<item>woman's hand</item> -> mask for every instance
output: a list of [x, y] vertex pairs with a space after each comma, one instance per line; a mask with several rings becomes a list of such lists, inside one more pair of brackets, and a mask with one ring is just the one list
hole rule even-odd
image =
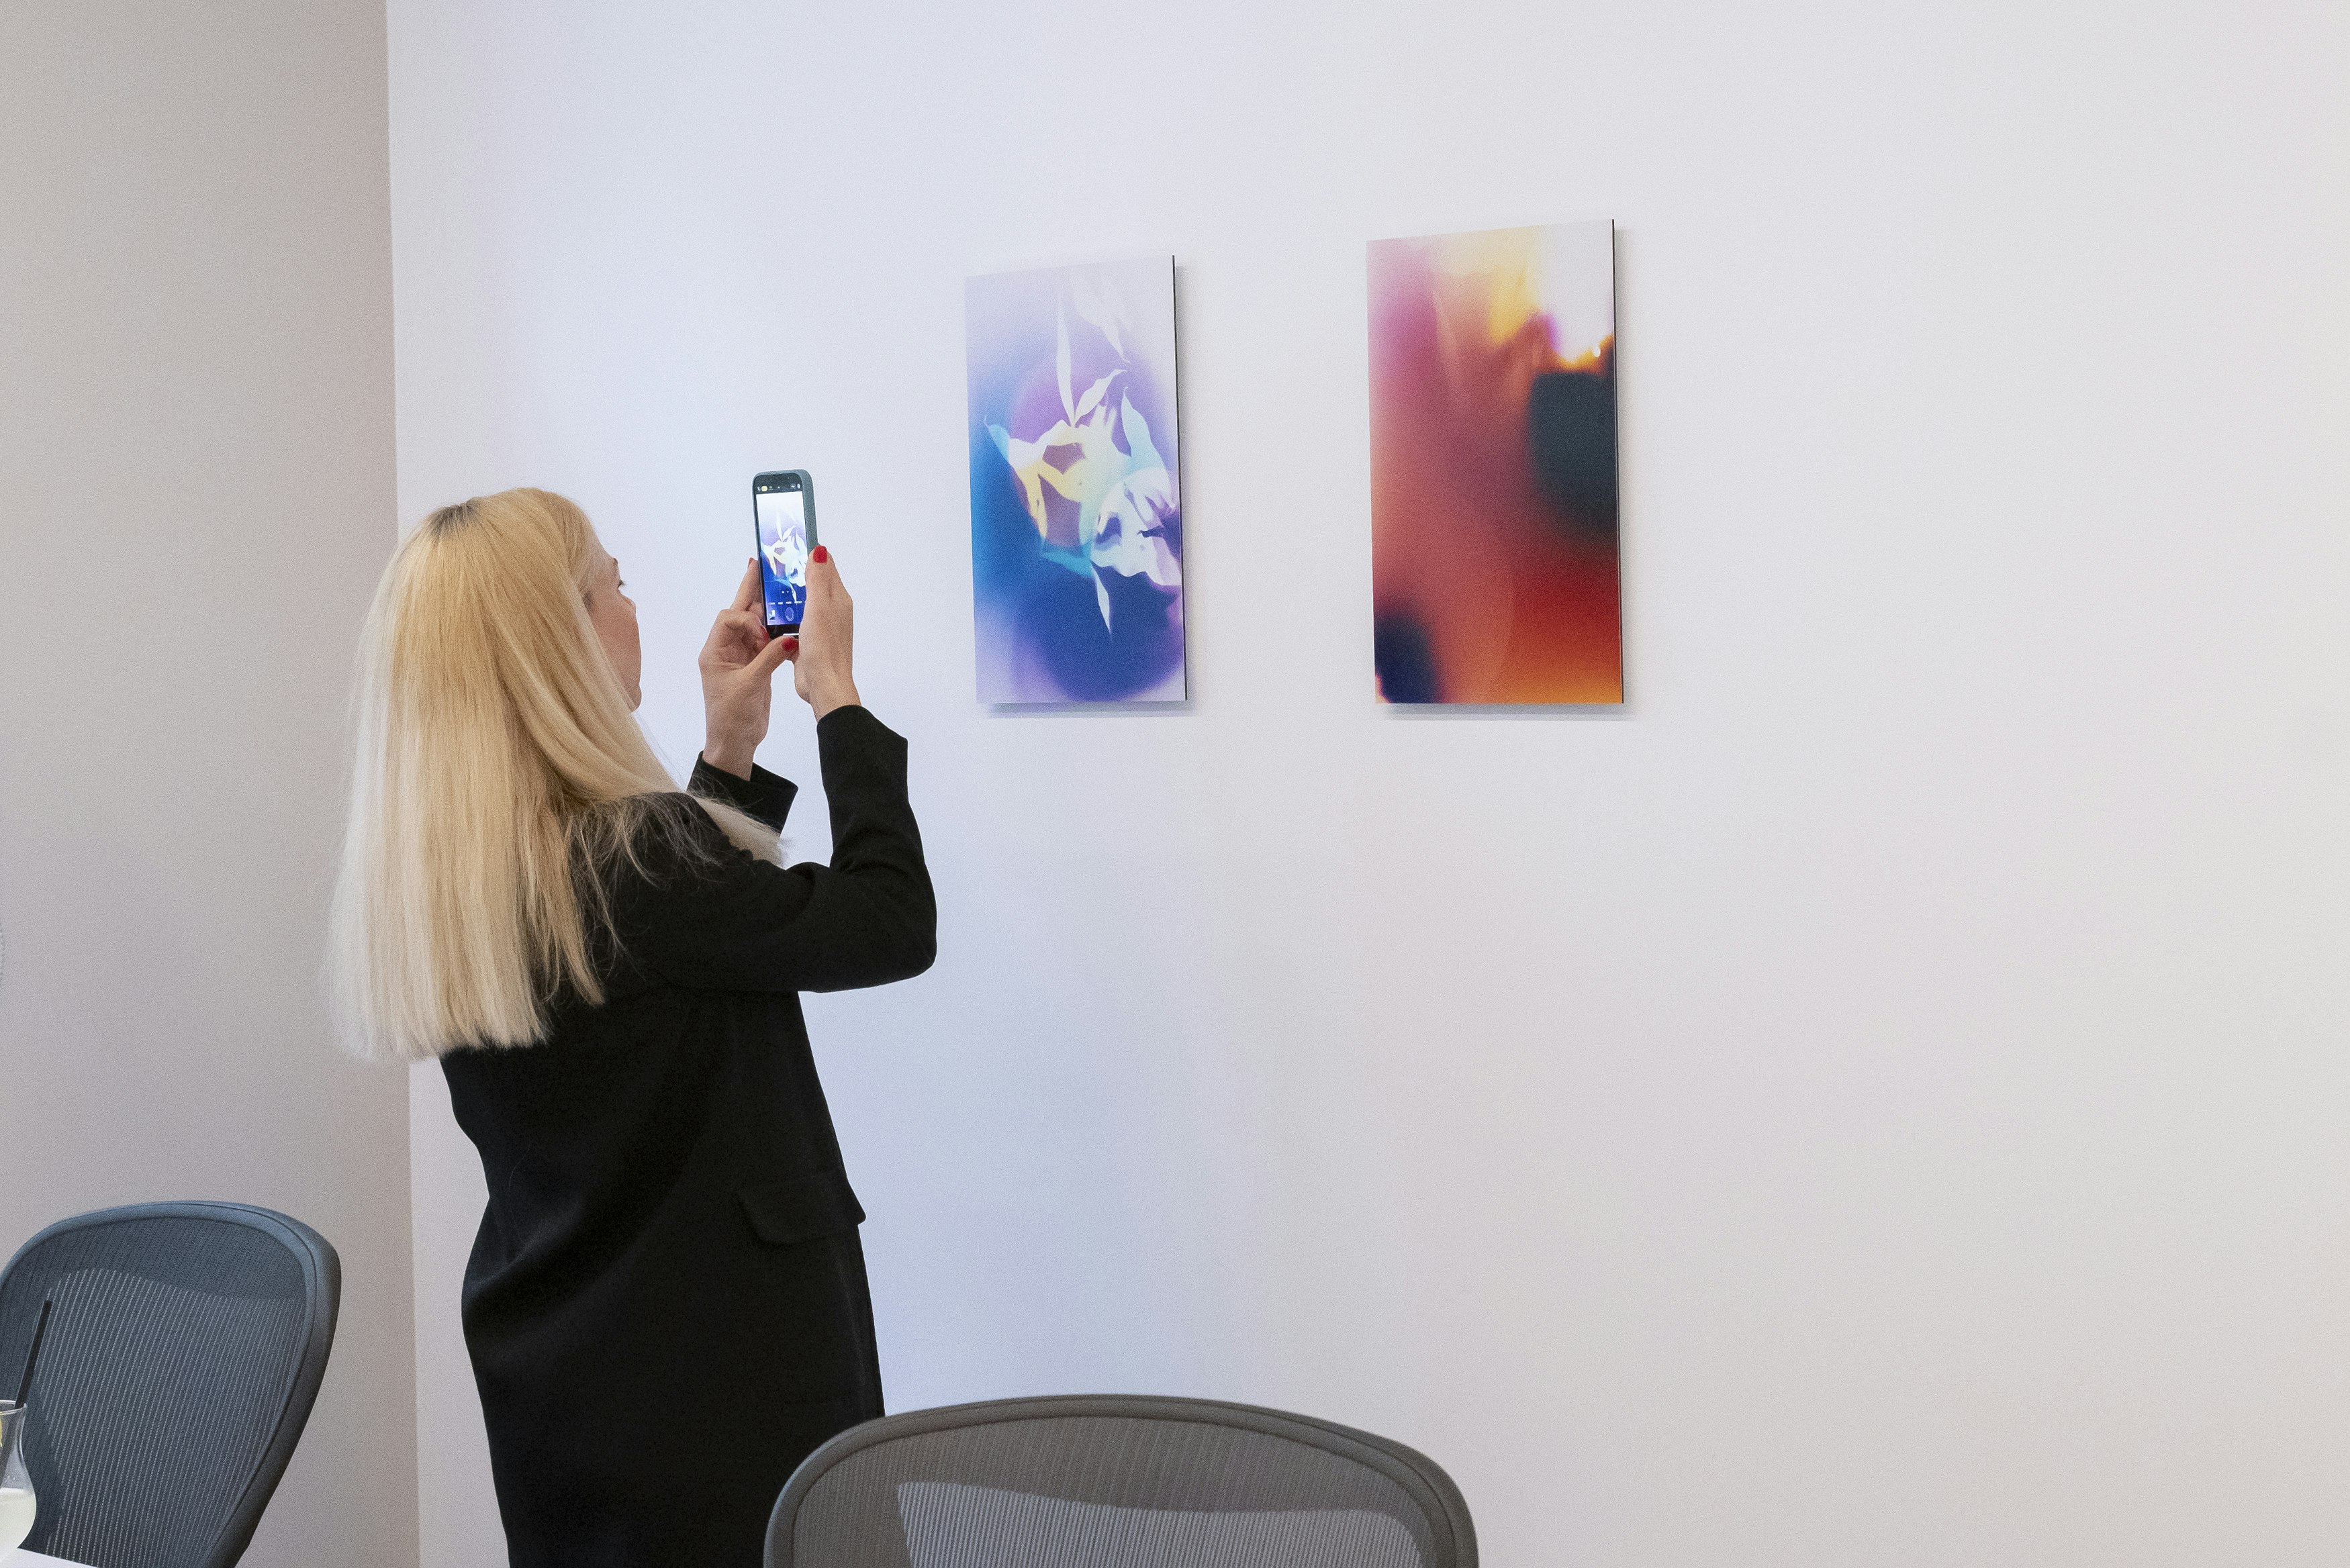
[[770, 639], [764, 624], [760, 567], [754, 557], [731, 607], [719, 614], [698, 660], [705, 701], [706, 737], [702, 756], [711, 765], [745, 780], [752, 775], [754, 751], [768, 730], [772, 680], [776, 667], [794, 656], [798, 639], [788, 635]]
[[795, 687], [819, 721], [835, 708], [860, 703], [852, 671], [853, 604], [827, 547], [819, 545], [811, 554], [806, 569], [806, 598], [800, 635], [794, 650], [785, 656], [795, 661]]

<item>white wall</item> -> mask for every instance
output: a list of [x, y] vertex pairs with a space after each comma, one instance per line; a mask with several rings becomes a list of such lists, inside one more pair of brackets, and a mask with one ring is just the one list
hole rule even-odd
[[[892, 1407], [1076, 1388], [1194, 1392], [1299, 1408], [1402, 1437], [1452, 1469], [1497, 1564], [2334, 1564], [2350, 1543], [2350, 967], [2349, 316], [2342, 292], [2350, 12], [2292, 5], [2107, 7], [1139, 5], [556, 6], [391, 0], [401, 514], [515, 483], [562, 488], [596, 516], [645, 610], [648, 724], [681, 763], [699, 741], [691, 653], [746, 555], [751, 472], [807, 465], [858, 604], [862, 687], [905, 733], [944, 909], [939, 967], [902, 988], [814, 1001], [809, 1013], [868, 1225]], [[1621, 718], [1399, 714], [1372, 703], [1363, 278], [1367, 237], [1597, 215], [1620, 221], [1630, 706]], [[972, 703], [960, 280], [977, 270], [1151, 252], [1180, 259], [1193, 707], [1177, 714], [988, 714]], [[426, 1076], [414, 1102], [426, 1562], [495, 1562], [496, 1529], [453, 1313], [480, 1177]], [[795, 712], [764, 756], [808, 780], [813, 751]]]
[[416, 1563], [406, 1080], [334, 1054], [319, 994], [321, 929], [341, 815], [343, 711], [358, 620], [395, 535], [384, 16], [363, 0], [0, 5], [0, 912], [7, 947], [0, 992], [0, 1256], [53, 1219], [117, 1202], [192, 1197], [255, 1201], [303, 1218], [338, 1248], [345, 1289], [334, 1355], [307, 1433], [245, 1561], [258, 1568]]

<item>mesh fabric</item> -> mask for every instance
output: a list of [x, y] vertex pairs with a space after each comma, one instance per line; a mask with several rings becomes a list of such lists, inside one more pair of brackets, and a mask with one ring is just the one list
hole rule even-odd
[[132, 1219], [61, 1231], [27, 1249], [0, 1283], [0, 1378], [13, 1390], [44, 1296], [55, 1302], [30, 1399], [25, 1451], [38, 1505], [27, 1548], [99, 1568], [191, 1568], [207, 1562], [276, 1433], [308, 1337], [310, 1311], [302, 1263], [281, 1243], [249, 1226], [177, 1215]]
[[1280, 1436], [1204, 1421], [1069, 1415], [1032, 1417], [912, 1434], [868, 1446], [838, 1460], [804, 1496], [792, 1528], [794, 1568], [1443, 1568], [1421, 1508], [1388, 1477], [1349, 1458]]

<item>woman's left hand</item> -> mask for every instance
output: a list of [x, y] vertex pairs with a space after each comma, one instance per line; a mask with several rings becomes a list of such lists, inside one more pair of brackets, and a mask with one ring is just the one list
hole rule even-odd
[[712, 766], [743, 779], [751, 777], [755, 748], [764, 739], [769, 724], [772, 680], [775, 670], [796, 651], [798, 639], [791, 634], [770, 639], [764, 625], [761, 570], [754, 557], [731, 607], [718, 615], [698, 661], [705, 701], [706, 740], [702, 756]]

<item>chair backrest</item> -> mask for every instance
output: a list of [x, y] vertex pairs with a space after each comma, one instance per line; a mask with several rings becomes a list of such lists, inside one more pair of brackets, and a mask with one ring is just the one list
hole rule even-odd
[[771, 1517], [765, 1552], [768, 1568], [1475, 1568], [1474, 1535], [1461, 1494], [1437, 1465], [1401, 1444], [1325, 1421], [1257, 1407], [1188, 1398], [1087, 1396], [1004, 1400], [909, 1413], [865, 1423], [815, 1450], [788, 1480]]
[[38, 1505], [28, 1548], [97, 1568], [226, 1568], [241, 1556], [292, 1454], [324, 1376], [339, 1300], [339, 1261], [331, 1245], [305, 1225], [265, 1209], [220, 1202], [172, 1202], [114, 1208], [60, 1220], [29, 1240], [0, 1272], [0, 1380], [12, 1396], [45, 1297], [55, 1302], [30, 1397], [25, 1451]]

